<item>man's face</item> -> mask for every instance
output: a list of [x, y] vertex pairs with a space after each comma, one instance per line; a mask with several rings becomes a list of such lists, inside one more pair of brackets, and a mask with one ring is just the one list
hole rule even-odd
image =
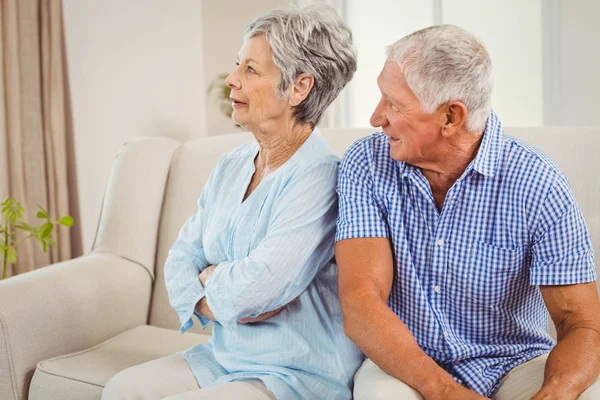
[[399, 65], [395, 62], [387, 60], [377, 82], [382, 95], [381, 99], [371, 117], [370, 122], [373, 127], [381, 127], [383, 131], [389, 138], [391, 156], [394, 160], [407, 162], [415, 166], [419, 166], [436, 158], [438, 148], [440, 144], [441, 134], [441, 123], [443, 116], [438, 111], [426, 115], [422, 110], [421, 103], [408, 85]]

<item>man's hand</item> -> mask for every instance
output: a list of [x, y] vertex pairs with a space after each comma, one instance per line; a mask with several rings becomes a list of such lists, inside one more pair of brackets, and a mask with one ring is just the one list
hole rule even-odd
[[280, 312], [283, 309], [297, 300], [293, 298], [293, 300], [281, 307], [277, 309], [272, 311], [266, 312], [254, 318], [249, 317], [240, 319], [238, 321], [239, 324], [247, 324], [259, 322], [266, 320], [274, 316]]
[[425, 400], [482, 400], [489, 399], [457, 383], [448, 387], [442, 392], [438, 395], [426, 397]]
[[533, 396], [531, 400], [575, 400], [579, 398], [579, 393], [568, 392], [562, 388], [556, 388], [556, 390], [552, 390], [547, 387], [544, 387], [537, 393]]
[[595, 282], [568, 285], [540, 286], [540, 291], [557, 330], [557, 344], [550, 353], [546, 362], [543, 385], [539, 392], [533, 398], [537, 400], [544, 399], [575, 399], [597, 380], [600, 369], [600, 303]]

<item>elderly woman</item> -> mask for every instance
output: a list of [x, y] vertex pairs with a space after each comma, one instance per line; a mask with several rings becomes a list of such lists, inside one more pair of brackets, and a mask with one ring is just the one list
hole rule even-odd
[[356, 58], [350, 31], [331, 8], [321, 6], [302, 9], [276, 10], [260, 16], [247, 27], [236, 68], [226, 80], [233, 104], [233, 120], [253, 133], [255, 140], [223, 156], [212, 173], [199, 199], [197, 214], [186, 222], [169, 254], [165, 267], [166, 284], [171, 303], [181, 319], [181, 333], [192, 327], [194, 315], [205, 326], [213, 321], [213, 335], [209, 343], [195, 346], [184, 352], [128, 369], [118, 374], [107, 384], [102, 399], [308, 399], [350, 399], [353, 374], [362, 362], [362, 354], [344, 334], [337, 289], [337, 271], [333, 256], [334, 234], [337, 211], [336, 183], [338, 160], [316, 128], [324, 111], [351, 78], [356, 70]]

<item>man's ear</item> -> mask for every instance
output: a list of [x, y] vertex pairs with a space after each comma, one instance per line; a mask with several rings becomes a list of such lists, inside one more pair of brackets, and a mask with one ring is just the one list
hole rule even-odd
[[451, 136], [460, 131], [466, 129], [466, 125], [468, 110], [465, 104], [459, 101], [456, 101], [445, 104], [443, 107], [442, 120], [442, 134], [445, 136]]
[[292, 90], [290, 94], [289, 101], [292, 106], [297, 106], [307, 97], [314, 85], [314, 78], [311, 74], [303, 73], [298, 76], [293, 83]]

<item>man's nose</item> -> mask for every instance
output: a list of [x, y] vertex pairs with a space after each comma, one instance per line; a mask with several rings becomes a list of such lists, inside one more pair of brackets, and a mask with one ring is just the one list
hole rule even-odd
[[378, 104], [375, 109], [370, 119], [370, 124], [374, 127], [376, 128], [385, 126], [385, 122], [386, 120], [382, 111], [383, 105], [383, 98]]

